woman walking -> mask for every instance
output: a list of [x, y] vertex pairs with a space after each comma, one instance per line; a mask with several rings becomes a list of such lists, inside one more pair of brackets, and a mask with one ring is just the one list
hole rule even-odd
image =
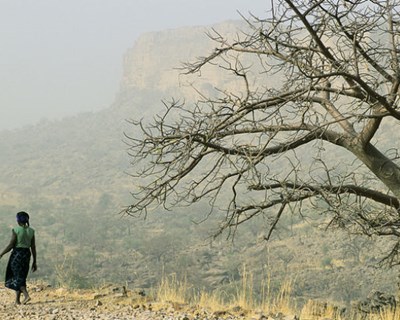
[[32, 268], [33, 272], [37, 270], [36, 259], [35, 233], [34, 229], [29, 226], [29, 217], [28, 213], [22, 211], [17, 213], [16, 217], [18, 225], [12, 229], [12, 234], [10, 242], [0, 255], [0, 259], [7, 253], [12, 250], [8, 263], [6, 273], [5, 286], [10, 289], [15, 290], [16, 294], [16, 304], [21, 304], [20, 300], [21, 292], [24, 296], [22, 304], [26, 304], [31, 299], [27, 290], [26, 283], [27, 276], [29, 272], [30, 258], [32, 254], [33, 259]]

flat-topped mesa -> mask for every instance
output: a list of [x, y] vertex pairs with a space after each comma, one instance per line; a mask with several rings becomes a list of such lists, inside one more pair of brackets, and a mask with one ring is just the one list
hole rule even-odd
[[[183, 63], [191, 62], [195, 61], [198, 57], [208, 55], [218, 44], [210, 39], [206, 33], [215, 28], [219, 33], [226, 35], [233, 34], [239, 30], [238, 26], [240, 22], [233, 21], [207, 27], [203, 26], [193, 27], [186, 27], [156, 32], [146, 33], [139, 37], [132, 48], [128, 49], [123, 59], [123, 74], [120, 85], [120, 90], [122, 94], [133, 89], [146, 90], [154, 90], [168, 93], [169, 96], [192, 96], [194, 91], [189, 84], [199, 75], [183, 76], [184, 69], [182, 70]], [[201, 74], [202, 82], [212, 82], [214, 86], [227, 81], [226, 74], [221, 73], [217, 68], [205, 68]]]

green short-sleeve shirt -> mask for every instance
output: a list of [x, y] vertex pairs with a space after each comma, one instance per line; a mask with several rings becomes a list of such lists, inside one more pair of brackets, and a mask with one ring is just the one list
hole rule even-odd
[[13, 229], [17, 237], [16, 248], [30, 248], [31, 246], [32, 239], [34, 236], [35, 232], [33, 228], [29, 227], [18, 226], [14, 228]]

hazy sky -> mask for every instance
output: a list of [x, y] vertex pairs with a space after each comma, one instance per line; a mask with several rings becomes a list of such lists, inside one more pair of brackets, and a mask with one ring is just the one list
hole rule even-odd
[[146, 32], [193, 25], [207, 25], [230, 19], [241, 19], [237, 11], [246, 15], [250, 12], [262, 16], [267, 9], [270, 0], [88, 0], [0, 0], [0, 83], [1, 87], [0, 102], [0, 130], [18, 128], [38, 121], [43, 118], [56, 119], [82, 112], [99, 110], [110, 106], [118, 90], [122, 69], [122, 57], [126, 50], [133, 45], [138, 36]]

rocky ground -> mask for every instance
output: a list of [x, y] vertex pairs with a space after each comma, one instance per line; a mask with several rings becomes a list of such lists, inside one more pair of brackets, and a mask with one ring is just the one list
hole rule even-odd
[[[141, 292], [129, 291], [122, 288], [109, 286], [98, 290], [68, 290], [61, 288], [56, 289], [46, 285], [30, 285], [31, 301], [25, 305], [14, 305], [14, 293], [4, 287], [0, 288], [0, 320], [11, 320], [92, 320], [144, 320], [150, 319], [161, 320], [175, 319], [184, 320], [207, 319], [213, 320], [222, 319], [252, 319], [257, 320], [274, 318], [260, 313], [251, 315], [235, 310], [235, 312], [221, 311], [213, 312], [202, 309], [171, 303], [165, 303], [161, 304], [149, 301], [147, 297]], [[293, 320], [297, 317], [279, 315], [276, 319]]]

